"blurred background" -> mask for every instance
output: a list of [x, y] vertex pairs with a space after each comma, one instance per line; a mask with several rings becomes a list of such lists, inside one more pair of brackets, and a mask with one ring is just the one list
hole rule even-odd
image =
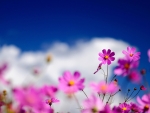
[[[150, 70], [147, 52], [149, 48], [150, 36], [150, 1], [128, 1], [130, 0], [122, 1], [114, 1], [108, 0], [104, 1], [98, 0], [52, 0], [28, 0], [24, 1], [18, 0], [0, 0], [0, 62], [1, 68], [4, 64], [8, 64], [8, 69], [5, 73], [5, 79], [12, 82], [13, 86], [30, 84], [29, 82], [35, 85], [40, 86], [44, 84], [53, 84], [57, 86], [58, 82], [58, 77], [60, 77], [65, 70], [69, 70], [73, 72], [77, 70], [81, 72], [81, 75], [86, 78], [87, 84], [92, 80], [97, 81], [103, 79], [103, 76], [97, 76], [101, 74], [99, 72], [96, 76], [92, 73], [96, 70], [99, 63], [98, 58], [98, 54], [103, 48], [110, 49], [116, 52], [116, 60], [110, 67], [110, 75], [113, 75], [113, 70], [117, 63], [117, 58], [123, 57], [122, 50], [125, 50], [128, 45], [138, 48], [136, 49], [141, 52], [141, 57], [139, 69], [147, 68], [147, 76]], [[146, 76], [149, 83], [150, 81], [150, 77]]]

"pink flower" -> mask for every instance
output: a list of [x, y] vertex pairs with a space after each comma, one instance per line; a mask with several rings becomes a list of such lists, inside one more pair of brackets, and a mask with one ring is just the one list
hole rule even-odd
[[147, 53], [148, 55], [148, 59], [150, 63], [150, 48]]
[[70, 94], [77, 92], [79, 90], [83, 90], [84, 87], [83, 82], [84, 84], [84, 79], [80, 79], [80, 73], [79, 72], [75, 72], [73, 76], [69, 71], [65, 71], [62, 77], [59, 78], [59, 88], [65, 92], [65, 93]]
[[146, 94], [148, 95], [144, 95], [141, 100], [138, 96], [137, 98], [137, 102], [141, 105], [139, 106], [143, 111], [143, 113], [146, 113], [144, 112], [149, 113], [150, 113], [150, 94]]
[[129, 74], [130, 70], [134, 68], [137, 68], [139, 63], [138, 61], [133, 61], [131, 62], [130, 60], [126, 59], [119, 59], [118, 62], [119, 65], [115, 68], [114, 73], [116, 75], [120, 75], [127, 76], [125, 75]]
[[51, 98], [46, 100], [46, 104], [49, 104], [50, 106], [54, 103], [59, 102], [59, 100], [55, 98]]
[[135, 70], [131, 72], [128, 76], [128, 77], [130, 81], [136, 83], [140, 83], [141, 79], [141, 75], [136, 71]]
[[114, 55], [116, 54], [113, 52], [112, 53], [110, 49], [109, 48], [106, 52], [106, 49], [103, 49], [101, 54], [101, 52], [99, 53], [99, 57], [100, 55], [99, 60], [102, 61], [102, 64], [106, 64], [110, 65], [112, 60], [113, 62], [115, 59]]
[[18, 101], [19, 105], [23, 107], [24, 106], [28, 107], [32, 107], [34, 109], [38, 109], [38, 110], [42, 108], [44, 104], [42, 101], [42, 98], [38, 90], [33, 87], [30, 87], [26, 88], [17, 88], [13, 90], [13, 95], [16, 101]]
[[136, 52], [136, 48], [132, 47], [131, 49], [131, 47], [127, 47], [127, 51], [123, 50], [122, 52], [126, 57], [128, 59], [131, 61], [136, 61], [140, 59], [140, 52]]
[[58, 91], [57, 87], [53, 86], [50, 86], [46, 85], [44, 86], [40, 89], [40, 91], [41, 93], [45, 95], [43, 96], [51, 97], [55, 97], [56, 92]]
[[98, 93], [106, 94], [107, 93], [111, 94], [116, 92], [119, 88], [117, 84], [114, 82], [109, 83], [111, 84], [105, 84], [107, 83], [103, 81], [98, 84], [94, 83], [91, 83], [91, 86], [93, 90], [94, 91]]
[[90, 97], [88, 98], [90, 99], [86, 99], [83, 104], [83, 108], [84, 108], [82, 111], [82, 113], [99, 113], [102, 109], [103, 111], [104, 105], [101, 100], [94, 95], [93, 95]]

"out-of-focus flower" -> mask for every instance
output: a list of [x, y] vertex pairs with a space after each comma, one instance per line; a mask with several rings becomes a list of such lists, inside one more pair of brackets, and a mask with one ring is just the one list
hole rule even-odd
[[130, 70], [134, 68], [137, 68], [139, 63], [138, 61], [133, 61], [131, 62], [130, 60], [126, 59], [119, 59], [118, 62], [118, 66], [115, 68], [114, 73], [115, 75], [119, 75], [126, 76], [128, 73], [129, 75]]
[[110, 104], [106, 104], [103, 110], [102, 110], [98, 113], [114, 113], [111, 109], [109, 105]]
[[58, 91], [57, 87], [53, 86], [50, 86], [46, 85], [44, 86], [40, 89], [40, 91], [41, 93], [45, 95], [43, 96], [51, 97], [55, 97], [56, 92]]
[[133, 113], [142, 113], [142, 109], [137, 105], [136, 104], [131, 102], [130, 104], [130, 108]]
[[98, 67], [97, 66], [97, 70], [93, 73], [95, 74], [101, 69], [102, 63], [100, 63]]
[[91, 83], [91, 85], [90, 85], [93, 90], [94, 91], [98, 93], [106, 94], [107, 93], [112, 94], [116, 92], [119, 88], [119, 86], [114, 82], [112, 82], [108, 84], [105, 84], [107, 83], [103, 81], [97, 84], [95, 83]]
[[116, 54], [113, 52], [112, 53], [110, 49], [109, 48], [106, 52], [106, 49], [103, 49], [101, 54], [101, 52], [99, 53], [99, 57], [100, 55], [99, 60], [102, 61], [102, 64], [106, 64], [110, 65], [112, 60], [113, 62], [115, 59], [114, 55]]
[[136, 61], [140, 59], [140, 52], [136, 52], [136, 48], [132, 47], [127, 47], [127, 51], [123, 50], [122, 52], [126, 57], [128, 59], [131, 61]]
[[119, 107], [114, 106], [112, 110], [113, 112], [114, 113], [122, 113], [122, 109]]
[[148, 56], [148, 59], [150, 63], [150, 48], [147, 52]]
[[105, 84], [107, 83], [103, 81], [97, 84], [95, 83], [91, 83], [91, 85], [90, 85], [93, 90], [94, 91], [98, 93], [106, 94], [108, 92], [108, 88], [109, 88], [107, 84]]
[[119, 87], [116, 81], [114, 81], [109, 84], [108, 93], [111, 94], [112, 94], [118, 91], [119, 89]]
[[9, 64], [5, 63], [1, 65], [0, 68], [0, 79], [2, 83], [8, 85], [9, 83], [10, 82], [6, 80], [3, 75], [4, 75], [4, 72], [8, 69], [8, 65]]
[[55, 98], [51, 98], [46, 100], [46, 104], [49, 104], [50, 106], [54, 103], [59, 102], [59, 100]]
[[94, 95], [93, 95], [88, 98], [90, 99], [86, 99], [83, 104], [83, 108], [84, 108], [82, 111], [82, 113], [99, 113], [102, 109], [103, 111], [104, 105], [101, 100]]
[[31, 107], [32, 109], [36, 109], [38, 110], [42, 108], [44, 103], [43, 104], [43, 100], [38, 90], [33, 87], [30, 87], [26, 88], [17, 88], [13, 90], [13, 95], [15, 99], [19, 104], [19, 105], [23, 107], [23, 106], [26, 107], [24, 106], [28, 107]]
[[138, 73], [140, 72], [138, 72], [134, 70], [133, 72], [132, 70], [128, 76], [129, 80], [134, 83], [140, 83], [141, 79], [141, 75]]
[[130, 109], [130, 105], [126, 103], [121, 103], [123, 104], [119, 104], [120, 109], [121, 107], [122, 113], [129, 113]]
[[137, 97], [137, 102], [141, 105], [139, 106], [143, 111], [143, 113], [150, 113], [150, 94], [145, 95], [147, 94], [143, 95], [141, 99], [139, 98], [141, 97]]
[[80, 90], [83, 90], [84, 88], [84, 84], [83, 86], [84, 81], [84, 77], [83, 79], [80, 79], [80, 73], [79, 72], [75, 72], [73, 76], [69, 71], [65, 71], [62, 77], [59, 78], [59, 88], [65, 92], [65, 93], [70, 94], [74, 93]]

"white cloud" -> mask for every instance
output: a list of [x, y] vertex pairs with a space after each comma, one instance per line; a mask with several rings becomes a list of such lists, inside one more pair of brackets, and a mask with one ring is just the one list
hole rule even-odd
[[[98, 61], [98, 53], [103, 49], [109, 49], [109, 48], [116, 53], [115, 57], [118, 58], [123, 56], [122, 54], [122, 50], [126, 49], [126, 48], [129, 44], [120, 40], [116, 40], [111, 38], [102, 38], [96, 37], [89, 41], [77, 41], [76, 44], [70, 47], [68, 44], [59, 42], [54, 43], [46, 52], [40, 51], [36, 52], [32, 51], [28, 52], [23, 52], [18, 48], [14, 46], [4, 46], [1, 48], [0, 55], [0, 62], [7, 62], [9, 65], [9, 70], [5, 73], [6, 75], [6, 79], [11, 79], [14, 86], [19, 85], [27, 84], [30, 82], [37, 85], [42, 85], [46, 83], [49, 84], [53, 84], [57, 85], [58, 83], [58, 77], [60, 77], [65, 70], [70, 70], [72, 73], [77, 70], [81, 72], [82, 77], [86, 77], [86, 86], [85, 91], [89, 94], [89, 88], [88, 84], [90, 81], [94, 81], [98, 82], [103, 79], [103, 75], [99, 71], [98, 73], [94, 75], [93, 73], [96, 69], [100, 61]], [[67, 101], [67, 99], [63, 98], [64, 99], [57, 97], [61, 100], [60, 104], [54, 105], [54, 106], [57, 110], [55, 111], [63, 111], [65, 112], [73, 109], [75, 111], [69, 111], [72, 113], [76, 113], [80, 110], [75, 109], [78, 107], [74, 101]], [[37, 77], [33, 76], [32, 72], [34, 67], [40, 68], [41, 72], [40, 76]], [[49, 63], [45, 62], [45, 58], [49, 53], [52, 57], [52, 61]], [[116, 65], [117, 61], [118, 60], [115, 60], [109, 68], [109, 73], [111, 77], [112, 68]], [[84, 93], [83, 95], [80, 91], [77, 95], [80, 100], [84, 100], [82, 99], [85, 98]], [[58, 96], [64, 97], [64, 94], [61, 92]], [[105, 70], [105, 65], [104, 68]]]

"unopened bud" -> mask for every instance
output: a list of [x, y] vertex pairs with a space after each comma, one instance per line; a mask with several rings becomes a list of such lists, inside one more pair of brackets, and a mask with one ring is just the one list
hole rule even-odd
[[146, 73], [146, 70], [144, 69], [143, 69], [139, 72], [143, 75], [147, 74]]

